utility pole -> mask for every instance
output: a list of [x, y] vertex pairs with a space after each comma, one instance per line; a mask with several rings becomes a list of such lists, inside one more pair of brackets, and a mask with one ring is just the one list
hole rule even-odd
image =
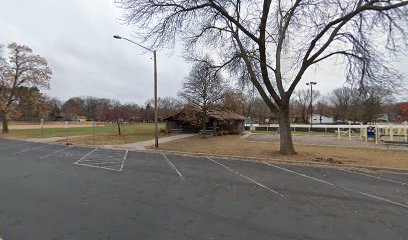
[[313, 102], [313, 85], [315, 85], [318, 83], [314, 82], [309, 82], [307, 83], [306, 84], [306, 85], [310, 86], [310, 94], [311, 92], [310, 99], [310, 129], [314, 128], [313, 127], [313, 104], [312, 106]]
[[155, 131], [155, 148], [158, 148], [158, 117], [157, 100], [157, 69], [156, 54], [156, 50], [153, 51], [154, 61], [154, 107]]
[[156, 54], [156, 50], [153, 50], [142, 45], [127, 38], [116, 35], [112, 36], [116, 39], [122, 39], [132, 43], [153, 53], [154, 65], [154, 108], [155, 132], [155, 148], [158, 148], [158, 121], [157, 94], [157, 67]]

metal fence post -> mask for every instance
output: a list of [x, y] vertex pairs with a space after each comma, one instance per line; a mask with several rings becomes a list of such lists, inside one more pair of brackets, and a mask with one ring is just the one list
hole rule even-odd
[[41, 138], [43, 138], [43, 131], [44, 119], [40, 119], [41, 131]]
[[66, 137], [66, 142], [68, 145], [68, 121], [65, 121], [64, 124], [64, 129]]
[[92, 142], [93, 140], [93, 145], [95, 145], [95, 122], [93, 119], [92, 124], [92, 129], [93, 139]]

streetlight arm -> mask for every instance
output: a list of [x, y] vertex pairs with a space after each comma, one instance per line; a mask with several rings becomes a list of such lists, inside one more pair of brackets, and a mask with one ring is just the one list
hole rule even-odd
[[127, 38], [119, 36], [120, 35], [114, 35], [113, 37], [117, 39], [122, 39], [130, 42], [134, 44], [139, 46], [140, 47], [145, 49], [151, 52], [153, 52], [155, 51], [142, 45]]
[[116, 35], [112, 36], [116, 39], [122, 39], [130, 42], [136, 45], [153, 53], [154, 63], [154, 110], [155, 118], [154, 116], [155, 126], [155, 148], [158, 148], [158, 123], [157, 104], [157, 69], [156, 54], [156, 50], [153, 50], [146, 47], [142, 45], [127, 38], [122, 37], [118, 35]]

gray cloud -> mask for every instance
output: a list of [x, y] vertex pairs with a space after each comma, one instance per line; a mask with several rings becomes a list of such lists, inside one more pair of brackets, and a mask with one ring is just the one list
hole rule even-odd
[[[117, 34], [125, 36], [131, 36], [133, 32], [138, 30], [127, 26], [121, 25], [119, 20], [120, 12], [114, 5], [113, 0], [72, 0], [68, 1], [54, 0], [4, 0], [0, 9], [0, 43], [6, 43], [15, 42], [28, 45], [37, 53], [47, 58], [54, 72], [51, 88], [48, 94], [64, 100], [74, 96], [91, 96], [112, 98], [127, 102], [133, 102], [142, 103], [153, 95], [153, 61], [150, 53], [146, 53], [141, 49], [127, 42], [113, 39], [112, 35]], [[165, 51], [158, 52], [158, 86], [159, 96], [176, 96], [181, 84], [189, 69], [189, 65], [180, 57], [181, 53], [180, 48], [175, 48], [173, 56]], [[299, 87], [306, 88], [305, 83], [312, 80], [318, 82], [317, 89], [324, 93], [334, 88], [343, 86], [344, 80], [342, 69], [332, 63], [327, 63], [315, 71], [308, 71]], [[407, 61], [403, 58], [400, 68], [403, 71]]]

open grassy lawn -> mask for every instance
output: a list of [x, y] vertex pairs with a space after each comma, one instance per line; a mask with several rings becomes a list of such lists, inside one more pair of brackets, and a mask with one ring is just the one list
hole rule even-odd
[[[137, 124], [122, 125], [121, 129], [122, 135], [118, 135], [117, 125], [99, 126], [95, 127], [95, 145], [122, 144], [139, 141], [148, 140], [154, 138], [154, 123], [139, 123]], [[92, 127], [77, 127], [68, 129], [60, 128], [44, 128], [41, 132], [41, 129], [20, 129], [12, 130], [7, 134], [1, 134], [0, 137], [16, 138], [20, 139], [37, 138], [66, 137], [68, 136], [68, 142], [75, 144], [93, 144], [93, 131]], [[159, 124], [159, 129], [164, 128], [164, 124]], [[61, 142], [67, 142], [66, 138], [58, 141]]]
[[250, 142], [239, 138], [239, 136], [228, 136], [210, 137], [206, 139], [202, 139], [198, 136], [160, 144], [159, 149], [163, 150], [224, 155], [273, 159], [294, 160], [302, 161], [339, 162], [343, 164], [363, 165], [381, 167], [386, 167], [408, 169], [408, 151], [400, 150], [390, 150], [374, 148], [329, 147], [325, 146], [295, 145], [296, 150], [299, 154], [291, 156], [286, 156], [279, 154], [279, 144], [273, 143], [266, 143]]

